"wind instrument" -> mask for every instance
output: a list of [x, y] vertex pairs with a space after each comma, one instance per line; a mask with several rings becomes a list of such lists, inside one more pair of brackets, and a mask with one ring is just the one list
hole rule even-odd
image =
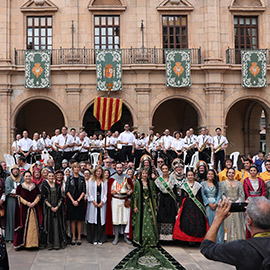
[[208, 139], [208, 137], [205, 142], [204, 142], [200, 148], [201, 153], [204, 149], [205, 150]]
[[223, 140], [217, 147], [217, 148], [214, 152], [215, 154], [220, 151], [223, 144], [224, 144], [225, 140]]

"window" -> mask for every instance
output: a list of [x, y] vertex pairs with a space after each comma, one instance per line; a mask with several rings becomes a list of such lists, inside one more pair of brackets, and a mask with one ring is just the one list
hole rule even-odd
[[235, 49], [254, 49], [258, 48], [258, 30], [257, 17], [249, 17], [235, 16], [234, 19], [234, 27], [235, 45]]
[[188, 44], [187, 25], [187, 16], [163, 16], [162, 18], [163, 30], [163, 48], [188, 48]]
[[118, 16], [95, 16], [94, 19], [95, 28], [94, 29], [94, 39], [95, 49], [119, 49], [120, 47], [120, 17]]
[[46, 17], [27, 17], [27, 49], [41, 50], [45, 50], [46, 49], [51, 50], [52, 48], [52, 19], [51, 15]]

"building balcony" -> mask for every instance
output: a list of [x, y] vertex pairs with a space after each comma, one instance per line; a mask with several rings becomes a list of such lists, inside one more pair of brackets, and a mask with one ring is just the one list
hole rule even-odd
[[[95, 65], [95, 49], [79, 48], [71, 48], [69, 49], [61, 48], [59, 49], [53, 49], [51, 56], [51, 65]], [[122, 53], [122, 65], [145, 64], [149, 64], [156, 65], [165, 64], [165, 49], [161, 48], [134, 48], [125, 48], [121, 49]], [[25, 50], [19, 49], [14, 49], [14, 65], [24, 65], [25, 57]], [[191, 48], [191, 64], [201, 64], [201, 48]]]
[[[226, 63], [229, 64], [241, 64], [241, 49], [229, 48], [226, 51]], [[267, 49], [267, 61], [268, 63], [266, 64], [270, 64], [269, 53], [269, 49]]]

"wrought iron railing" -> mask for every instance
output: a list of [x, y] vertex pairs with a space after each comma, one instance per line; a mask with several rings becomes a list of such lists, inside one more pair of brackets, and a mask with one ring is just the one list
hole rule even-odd
[[[95, 64], [95, 49], [78, 48], [70, 49], [61, 48], [59, 49], [53, 49], [51, 56], [51, 65], [91, 65]], [[122, 64], [165, 64], [165, 49], [161, 48], [123, 48], [122, 51]], [[14, 65], [24, 65], [25, 54], [25, 50], [14, 49]], [[191, 48], [191, 64], [201, 64], [201, 48]]]
[[[241, 64], [241, 49], [229, 48], [226, 51], [226, 63], [229, 64]], [[268, 64], [270, 64], [269, 53], [269, 49], [267, 49], [267, 56]]]

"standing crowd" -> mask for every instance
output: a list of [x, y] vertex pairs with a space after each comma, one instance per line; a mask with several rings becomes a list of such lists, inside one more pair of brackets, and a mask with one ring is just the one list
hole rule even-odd
[[[221, 133], [221, 128], [216, 128], [216, 136], [211, 137], [206, 128], [202, 128], [200, 136], [196, 136], [190, 128], [185, 136], [176, 130], [172, 136], [167, 128], [162, 136], [152, 131], [148, 136], [131, 131], [127, 123], [122, 133], [108, 131], [106, 138], [94, 135], [89, 138], [85, 132], [77, 134], [75, 129], [71, 128], [69, 134], [67, 127], [55, 131], [55, 135], [51, 139], [44, 131], [41, 135], [35, 133], [33, 139], [28, 138], [28, 131], [17, 135], [12, 147], [16, 163], [8, 171], [5, 162], [1, 162], [0, 171], [0, 222], [6, 241], [12, 242], [15, 249], [38, 247], [52, 249], [65, 248], [67, 244], [74, 245], [82, 245], [81, 237], [86, 236], [87, 241], [94, 245], [106, 243], [108, 235], [114, 237], [112, 244], [117, 245], [122, 234], [126, 243], [141, 246], [156, 246], [159, 241], [171, 241], [176, 240], [187, 241], [191, 246], [196, 242], [202, 242], [209, 227], [214, 219], [219, 200], [226, 197], [232, 202], [242, 202], [249, 201], [251, 197], [266, 196], [269, 200], [270, 188], [270, 155], [265, 156], [260, 152], [253, 159], [243, 158], [243, 168], [240, 172], [234, 168], [232, 160], [226, 159], [225, 152], [229, 142]], [[245, 214], [241, 212], [234, 212], [221, 224], [215, 242], [220, 243], [251, 237], [245, 223]], [[195, 152], [199, 152], [199, 162], [193, 167], [188, 166]], [[100, 153], [98, 164], [92, 164], [91, 153]], [[210, 168], [211, 154], [214, 154], [214, 167]], [[49, 159], [44, 163], [43, 155], [48, 153]]]

